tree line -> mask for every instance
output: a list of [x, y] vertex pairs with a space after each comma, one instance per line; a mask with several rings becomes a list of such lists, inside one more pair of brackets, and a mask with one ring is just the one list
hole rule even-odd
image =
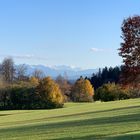
[[49, 109], [63, 107], [64, 103], [68, 101], [83, 102], [88, 102], [93, 101], [94, 88], [92, 86], [89, 80], [87, 79], [82, 78], [82, 77], [75, 82], [75, 84], [71, 84], [66, 77], [64, 77], [60, 75], [54, 80], [50, 77], [45, 75], [41, 70], [36, 70], [30, 75], [29, 76], [26, 72], [27, 70], [26, 65], [22, 65], [16, 66], [12, 58], [5, 58], [1, 64], [0, 67], [0, 110], [13, 109]]

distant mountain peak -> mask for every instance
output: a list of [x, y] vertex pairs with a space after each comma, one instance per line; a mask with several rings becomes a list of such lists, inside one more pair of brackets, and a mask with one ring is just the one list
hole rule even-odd
[[95, 73], [99, 70], [97, 69], [84, 69], [71, 66], [64, 65], [54, 66], [37, 65], [31, 65], [25, 64], [27, 68], [27, 72], [30, 76], [36, 68], [37, 69], [38, 69], [44, 72], [47, 76], [51, 76], [51, 77], [55, 78], [59, 75], [60, 75], [64, 76], [62, 75], [67, 74], [68, 78], [74, 80], [80, 77], [80, 76], [87, 77], [85, 76], [89, 77], [94, 73]]

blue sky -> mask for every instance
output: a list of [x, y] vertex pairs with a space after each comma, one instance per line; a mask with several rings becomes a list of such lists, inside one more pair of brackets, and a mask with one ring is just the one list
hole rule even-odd
[[0, 0], [0, 61], [2, 61], [4, 57], [8, 56], [12, 56], [17, 64], [22, 63], [32, 64], [55, 65], [66, 65], [84, 68], [95, 68], [107, 66], [112, 66], [121, 65], [122, 59], [118, 55], [118, 51], [116, 50], [120, 47], [121, 37], [121, 29], [120, 29], [123, 19], [140, 13], [140, 7], [139, 9], [140, 1], [138, 0], [133, 1], [131, 0], [65, 0]]

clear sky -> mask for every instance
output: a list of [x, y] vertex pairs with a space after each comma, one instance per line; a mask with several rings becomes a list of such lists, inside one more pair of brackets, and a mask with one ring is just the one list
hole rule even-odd
[[120, 47], [121, 37], [121, 29], [120, 29], [123, 19], [131, 16], [140, 14], [140, 0], [0, 0], [0, 61], [2, 61], [4, 57], [8, 56], [12, 56], [17, 64], [22, 63], [32, 64], [55, 65], [66, 65], [79, 67], [84, 68], [95, 68], [107, 66], [113, 66], [120, 65], [122, 60], [118, 55], [118, 51], [116, 49]]

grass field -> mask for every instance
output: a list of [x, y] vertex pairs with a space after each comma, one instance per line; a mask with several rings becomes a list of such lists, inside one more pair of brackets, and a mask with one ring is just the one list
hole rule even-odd
[[128, 100], [103, 103], [98, 102], [94, 103], [67, 103], [63, 109], [47, 110], [40, 110], [8, 111], [0, 111], [0, 140], [16, 139], [19, 140], [41, 140], [43, 139], [48, 140], [52, 139], [57, 140], [72, 140], [70, 139], [79, 140], [92, 140], [96, 139], [110, 140], [140, 140], [140, 99], [132, 99]]

